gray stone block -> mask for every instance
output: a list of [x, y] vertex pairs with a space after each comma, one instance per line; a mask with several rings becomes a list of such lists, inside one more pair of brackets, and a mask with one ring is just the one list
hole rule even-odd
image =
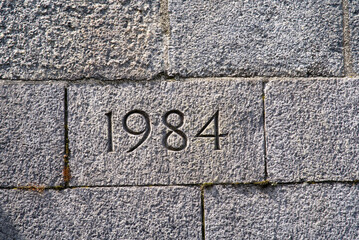
[[60, 84], [7, 84], [1, 83], [0, 89], [0, 186], [51, 185], [59, 185], [62, 181], [62, 175], [64, 148], [64, 87]]
[[151, 78], [163, 71], [162, 67], [163, 63], [162, 56], [163, 46], [159, 12], [160, 6], [160, 0], [115, 1], [111, 0], [103, 0], [87, 1], [83, 0], [69, 1], [62, 0], [58, 1], [17, 1], [5, 0], [0, 3], [0, 79], [30, 79], [34, 80], [43, 79], [76, 79], [87, 78], [110, 79], [124, 78], [129, 79], [144, 79]]
[[206, 239], [320, 239], [359, 239], [359, 224], [358, 220], [359, 208], [359, 190], [357, 185], [347, 184], [301, 184], [299, 185], [279, 185], [275, 187], [269, 187], [265, 188], [258, 186], [238, 186], [234, 187], [224, 186], [216, 186], [205, 190], [205, 219]]
[[349, 7], [348, 5], [349, 11], [349, 17], [350, 37], [351, 49], [353, 65], [353, 70], [357, 73], [355, 74], [359, 74], [359, 2], [355, 0], [349, 0]]
[[140, 239], [201, 239], [201, 221], [200, 192], [198, 187], [161, 187], [141, 188], [135, 187], [133, 188], [95, 188], [87, 189], [83, 188], [73, 189], [67, 189], [62, 191], [46, 190], [42, 193], [14, 190], [0, 190], [0, 239], [7, 239]]
[[[214, 80], [215, 79], [197, 80], [193, 79], [184, 81], [168, 81], [141, 83], [125, 83], [116, 85], [74, 84], [69, 87], [69, 119], [70, 163], [72, 174], [72, 185], [137, 184], [185, 184], [189, 183], [255, 181], [261, 180], [264, 176], [262, 102], [262, 81], [226, 79]], [[135, 135], [125, 130], [124, 116], [132, 110], [143, 110], [148, 116], [151, 130], [146, 139], [139, 147], [131, 151], [145, 135], [146, 125], [145, 118], [138, 114], [131, 114], [127, 120], [128, 128], [133, 131], [145, 133]], [[214, 137], [195, 137], [206, 124], [211, 122], [200, 135], [215, 135], [215, 117], [209, 121], [218, 110], [218, 150], [216, 150], [216, 141]], [[168, 116], [167, 122], [182, 132], [175, 132], [164, 124], [164, 115], [173, 110], [179, 110], [184, 114], [182, 124], [179, 115], [173, 113]], [[165, 146], [167, 142], [170, 147], [182, 149], [177, 151]], [[113, 122], [109, 128], [109, 117]], [[112, 111], [112, 116], [107, 115]]]
[[217, 1], [195, 0], [191, 1], [177, 0], [169, 0], [169, 4], [171, 35], [169, 46], [169, 73], [173, 75], [190, 76], [295, 76], [341, 76], [343, 72], [343, 57], [342, 4], [340, 0], [274, 1], [270, 0], [248, 1], [235, 1], [229, 0]]
[[275, 181], [330, 180], [352, 180], [359, 179], [359, 137], [359, 79], [325, 80], [303, 80], [270, 81], [266, 86], [265, 91], [266, 97], [265, 104], [268, 169], [269, 179]]

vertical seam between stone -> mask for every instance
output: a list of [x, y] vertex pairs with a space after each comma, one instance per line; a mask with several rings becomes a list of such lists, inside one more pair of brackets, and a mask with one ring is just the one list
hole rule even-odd
[[69, 146], [68, 124], [68, 91], [67, 87], [64, 87], [64, 163], [63, 174], [64, 186], [65, 188], [69, 186], [70, 178], [71, 178], [69, 162], [69, 157], [70, 153]]
[[343, 18], [343, 45], [344, 65], [344, 72], [345, 76], [351, 76], [355, 75], [354, 71], [353, 70], [353, 64], [351, 50], [350, 32], [349, 21], [349, 11], [348, 4], [349, 6], [348, 0], [342, 0]]
[[201, 209], [202, 231], [202, 240], [205, 240], [205, 212], [204, 201], [204, 197], [205, 185], [203, 185], [200, 187], [201, 195]]
[[170, 29], [170, 21], [168, 9], [168, 0], [161, 0], [160, 3], [160, 23], [163, 33], [163, 53], [164, 69], [165, 75], [168, 75], [169, 67], [169, 49]]
[[262, 82], [262, 109], [263, 133], [263, 137], [264, 153], [263, 151], [264, 157], [264, 180], [266, 180], [268, 179], [267, 162], [267, 141], [266, 126], [266, 122], [265, 105], [265, 87], [267, 82], [268, 81], [264, 80]]

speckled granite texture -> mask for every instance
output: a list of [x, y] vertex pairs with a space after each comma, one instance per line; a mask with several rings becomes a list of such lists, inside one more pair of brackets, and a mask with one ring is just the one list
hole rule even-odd
[[200, 239], [201, 233], [200, 202], [200, 192], [198, 187], [149, 187], [145, 188], [87, 188], [67, 189], [62, 191], [48, 190], [41, 193], [37, 192], [14, 190], [0, 190], [0, 239], [7, 239], [126, 239]]
[[28, 1], [24, 0], [18, 1], [6, 0], [0, 2], [0, 79], [30, 79], [34, 80], [45, 79], [81, 79], [85, 78], [114, 79], [124, 78], [129, 79], [144, 79], [151, 78], [163, 71], [162, 53], [163, 49], [162, 32], [159, 13], [160, 5], [159, 0], [154, 1], [150, 0], [123, 1], [107, 0], [83, 1], [84, 0], [68, 1], [64, 0], [58, 1], [34, 0]]
[[[264, 179], [262, 96], [262, 83], [258, 81], [241, 81], [234, 79], [193, 80], [171, 82], [167, 81], [138, 84], [102, 85], [77, 84], [69, 87], [68, 93], [69, 105], [69, 131], [71, 155], [72, 185], [106, 185], [129, 184], [133, 185], [156, 184], [198, 184], [204, 182], [227, 182], [260, 181]], [[202, 128], [218, 112], [218, 150], [215, 144], [215, 137], [195, 137]], [[140, 132], [145, 130], [146, 124], [144, 117], [137, 113], [131, 114], [125, 123], [124, 116], [132, 110], [140, 110], [148, 115], [149, 127], [149, 135], [141, 145], [131, 151], [146, 133], [132, 134], [129, 130]], [[108, 115], [111, 111], [112, 128], [111, 128], [113, 151], [108, 152]], [[173, 110], [181, 112], [168, 115], [167, 122], [177, 127], [173, 129], [182, 132], [176, 133], [165, 124], [164, 115]], [[214, 135], [215, 126], [214, 119], [202, 134]], [[165, 142], [175, 148], [179, 148], [184, 144], [183, 149], [173, 150], [166, 146]], [[183, 114], [182, 125], [179, 117]]]
[[64, 148], [64, 85], [60, 84], [37, 85], [33, 84], [0, 84], [0, 187], [33, 185], [52, 186], [62, 184], [62, 175]]
[[354, 180], [359, 179], [359, 89], [359, 79], [306, 80], [308, 79], [297, 80], [270, 81], [266, 86], [265, 91], [266, 97], [265, 101], [268, 175], [270, 180], [278, 182], [305, 181], [340, 180]]
[[358, 209], [359, 155], [359, 4], [357, 0], [304, 0], [300, 1], [278, 0], [70, 0], [2, 0], [0, 4], [0, 239], [197, 239], [359, 239]]
[[359, 190], [357, 185], [345, 184], [299, 184], [297, 185], [281, 185], [264, 188], [259, 186], [216, 186], [207, 189], [205, 193], [205, 215], [206, 239], [355, 239], [359, 237], [359, 225], [357, 219], [359, 209], [358, 205], [359, 201]]
[[230, 0], [218, 1], [196, 0], [189, 1], [179, 0], [169, 0], [170, 23], [171, 35], [169, 45], [169, 73], [185, 77], [240, 76], [343, 76], [343, 56], [342, 1], [336, 0], [275, 1], [271, 0], [243, 1], [234, 1]]

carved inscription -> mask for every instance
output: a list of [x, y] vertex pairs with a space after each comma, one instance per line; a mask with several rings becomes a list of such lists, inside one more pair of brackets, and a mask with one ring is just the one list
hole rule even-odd
[[[162, 139], [162, 143], [165, 148], [171, 151], [179, 151], [183, 150], [187, 147], [188, 143], [188, 138], [185, 132], [180, 129], [183, 125], [185, 121], [185, 114], [178, 110], [174, 109], [163, 114], [162, 119], [163, 125], [169, 129], [165, 134]], [[129, 111], [127, 114], [125, 114], [122, 120], [122, 124], [124, 129], [128, 134], [136, 136], [142, 135], [141, 139], [133, 146], [127, 151], [129, 153], [135, 150], [148, 139], [151, 133], [151, 121], [148, 113], [138, 109]], [[225, 137], [229, 134], [228, 133], [222, 134], [220, 133], [219, 122], [219, 110], [217, 110], [214, 115], [209, 118], [209, 119], [198, 132], [195, 136], [197, 138], [214, 138], [214, 150], [220, 150], [220, 138]], [[142, 130], [136, 130], [130, 127], [128, 123], [128, 119], [133, 115], [138, 115], [142, 117], [144, 121], [144, 125]], [[108, 152], [114, 151], [113, 147], [112, 130], [112, 111], [106, 114], [108, 121]], [[176, 134], [180, 137], [182, 142], [180, 146], [173, 146], [167, 141], [172, 134]], [[169, 119], [171, 115], [175, 115], [179, 118], [179, 122], [176, 124], [171, 123]], [[213, 134], [203, 134], [206, 130], [213, 121]]]
[[[208, 138], [213, 137], [215, 140], [215, 150], [220, 150], [220, 137], [225, 137], [229, 134], [228, 133], [224, 134], [219, 134], [219, 110], [217, 110], [217, 111], [209, 120], [199, 131], [196, 135], [195, 137], [203, 137]], [[202, 134], [212, 121], [214, 122], [214, 134]]]
[[110, 112], [106, 114], [108, 121], [108, 152], [112, 152], [113, 150], [113, 146], [112, 129], [112, 112]]
[[[184, 132], [178, 129], [184, 124], [184, 114], [178, 110], [172, 110], [168, 112], [166, 112], [163, 116], [163, 122], [165, 126], [172, 130], [167, 133], [166, 134], [163, 139], [163, 145], [168, 149], [174, 151], [180, 151], [186, 148], [187, 144], [187, 137]], [[182, 145], [178, 147], [174, 147], [168, 144], [168, 140], [169, 136], [173, 133], [175, 133], [182, 137]], [[175, 114], [179, 116], [180, 118], [180, 123], [176, 126], [173, 125], [168, 122], [168, 118], [170, 114]]]
[[[125, 115], [123, 119], [123, 126], [124, 130], [133, 135], [142, 135], [143, 133], [143, 136], [137, 144], [129, 149], [127, 152], [131, 152], [133, 151], [141, 145], [149, 136], [151, 131], [151, 127], [149, 115], [145, 112], [141, 110], [132, 110]], [[144, 130], [140, 131], [136, 131], [129, 128], [127, 124], [128, 117], [129, 117], [134, 114], [138, 114], [142, 116], [144, 118], [145, 122], [145, 126]]]

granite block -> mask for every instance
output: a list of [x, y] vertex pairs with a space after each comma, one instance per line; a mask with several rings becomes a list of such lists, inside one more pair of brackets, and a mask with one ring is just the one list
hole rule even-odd
[[218, 1], [196, 0], [189, 1], [181, 0], [169, 0], [169, 10], [171, 34], [169, 44], [169, 74], [186, 77], [239, 76], [343, 76], [343, 21], [342, 0], [333, 0], [275, 1], [270, 0], [248, 1], [236, 1], [228, 0]]
[[135, 187], [131, 188], [87, 188], [68, 189], [60, 191], [46, 190], [42, 192], [17, 190], [0, 190], [0, 239], [7, 239], [137, 239], [201, 239], [201, 231], [200, 192], [198, 187], [148, 187], [142, 188]]
[[229, 182], [258, 181], [264, 178], [264, 155], [262, 107], [262, 82], [257, 80], [215, 79], [199, 80], [192, 79], [184, 81], [171, 81], [112, 84], [74, 84], [69, 87], [69, 119], [70, 165], [72, 173], [72, 185], [99, 185], [128, 184], [132, 185], [163, 184], [187, 184], [207, 182]]
[[57, 185], [62, 183], [62, 175], [64, 148], [64, 86], [60, 84], [2, 84], [0, 86], [0, 187], [10, 186], [43, 185], [50, 186]]
[[162, 54], [163, 48], [159, 9], [160, 9], [160, 0], [142, 0], [132, 1], [98, 0], [87, 1], [83, 0], [69, 1], [64, 0], [56, 1], [34, 0], [27, 1], [23, 0], [17, 1], [6, 0], [0, 2], [0, 79], [29, 79], [33, 80], [46, 79], [67, 79], [71, 80], [87, 78], [106, 79], [146, 79], [151, 78], [162, 72]]
[[265, 188], [258, 186], [238, 186], [234, 187], [226, 186], [217, 186], [206, 189], [205, 194], [205, 219], [206, 239], [321, 239], [357, 239], [359, 236], [359, 224], [358, 220], [359, 208], [359, 190], [358, 185], [334, 183], [336, 184], [312, 184], [282, 185], [272, 186]]
[[314, 79], [290, 80], [270, 81], [265, 88], [265, 105], [268, 173], [270, 181], [300, 181], [307, 180], [311, 181], [326, 180], [355, 180], [359, 179], [359, 103], [359, 79], [334, 79], [326, 80]]

